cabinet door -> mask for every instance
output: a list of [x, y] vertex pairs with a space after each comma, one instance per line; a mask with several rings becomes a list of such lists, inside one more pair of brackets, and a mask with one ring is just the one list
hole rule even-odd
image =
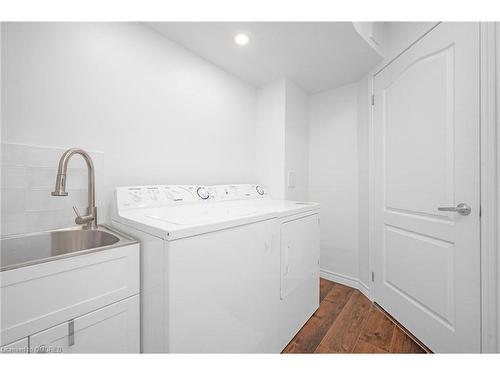
[[21, 339], [6, 345], [0, 347], [0, 353], [3, 354], [24, 354], [28, 353], [29, 349], [29, 342], [27, 337], [22, 339]]
[[30, 345], [34, 353], [138, 353], [140, 348], [139, 323], [139, 296], [136, 295], [77, 318], [30, 336]]

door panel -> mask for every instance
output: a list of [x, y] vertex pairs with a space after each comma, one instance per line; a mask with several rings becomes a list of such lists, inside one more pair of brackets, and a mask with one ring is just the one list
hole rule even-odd
[[[453, 268], [453, 244], [448, 242], [386, 225], [385, 240], [385, 281], [398, 294], [423, 310], [448, 322], [453, 322], [454, 290], [454, 281], [452, 276]], [[421, 259], [432, 259], [432, 263], [422, 262]]]
[[383, 122], [385, 136], [386, 208], [410, 212], [415, 214], [437, 216], [436, 203], [449, 205], [453, 203], [453, 90], [454, 78], [453, 55], [454, 47], [450, 46], [445, 49], [426, 56], [413, 63], [397, 76], [395, 76], [384, 90], [385, 118]]
[[[476, 352], [480, 350], [479, 192], [479, 23], [442, 23], [374, 77], [375, 106], [373, 112], [374, 134], [374, 192], [375, 300], [432, 350], [438, 352]], [[441, 212], [438, 207], [453, 207], [463, 202], [473, 207], [470, 215], [463, 216], [455, 212]]]

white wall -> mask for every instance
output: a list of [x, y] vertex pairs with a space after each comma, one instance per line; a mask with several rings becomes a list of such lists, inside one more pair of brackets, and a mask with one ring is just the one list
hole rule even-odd
[[[306, 200], [308, 195], [309, 165], [309, 148], [308, 105], [308, 96], [303, 90], [290, 80], [286, 80], [285, 139], [285, 198], [289, 200]], [[290, 186], [290, 173], [293, 173], [294, 186]]]
[[352, 280], [357, 281], [359, 269], [358, 260], [358, 164], [357, 114], [358, 88], [356, 83], [311, 96], [309, 102], [309, 199], [321, 203], [321, 269], [331, 275], [342, 278], [346, 281]]
[[189, 184], [250, 183], [256, 180], [255, 159], [255, 119], [256, 89], [228, 74], [166, 39], [152, 30], [139, 24], [127, 23], [3, 23], [2, 30], [2, 141], [66, 148], [76, 147], [104, 152], [107, 201], [111, 196], [111, 188], [122, 185], [163, 184]]
[[285, 199], [285, 140], [285, 80], [283, 79], [266, 85], [257, 91], [256, 124], [256, 149], [257, 183], [264, 185], [268, 188], [273, 198], [278, 199]]
[[[306, 93], [294, 83], [288, 79], [283, 78], [261, 87], [257, 92], [256, 129], [256, 142], [257, 182], [267, 187], [274, 199], [307, 200], [308, 184], [308, 158], [309, 154], [308, 147], [308, 119], [307, 115], [308, 97]], [[295, 174], [295, 187], [290, 187], [289, 182], [289, 172]]]

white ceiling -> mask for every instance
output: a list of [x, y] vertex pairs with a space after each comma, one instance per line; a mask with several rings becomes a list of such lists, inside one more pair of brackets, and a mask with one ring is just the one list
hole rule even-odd
[[[380, 56], [370, 47], [356, 31], [351, 22], [226, 22], [158, 22], [146, 24], [158, 32], [225, 70], [258, 87], [277, 79], [287, 77], [309, 92], [314, 93], [356, 81], [380, 60]], [[250, 42], [245, 46], [238, 46], [234, 41], [234, 37], [239, 31], [250, 35]]]

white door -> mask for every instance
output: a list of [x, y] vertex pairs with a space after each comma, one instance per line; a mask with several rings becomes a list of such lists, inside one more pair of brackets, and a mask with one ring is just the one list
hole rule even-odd
[[[374, 77], [375, 106], [373, 110], [374, 130], [374, 192], [375, 300], [434, 352], [480, 352], [480, 314], [479, 173], [479, 23], [442, 23]], [[457, 207], [461, 202], [471, 207], [471, 212], [439, 211], [440, 207]]]
[[139, 296], [137, 295], [110, 305], [95, 311], [41, 332], [30, 336], [30, 350], [35, 353], [140, 353], [140, 335]]

